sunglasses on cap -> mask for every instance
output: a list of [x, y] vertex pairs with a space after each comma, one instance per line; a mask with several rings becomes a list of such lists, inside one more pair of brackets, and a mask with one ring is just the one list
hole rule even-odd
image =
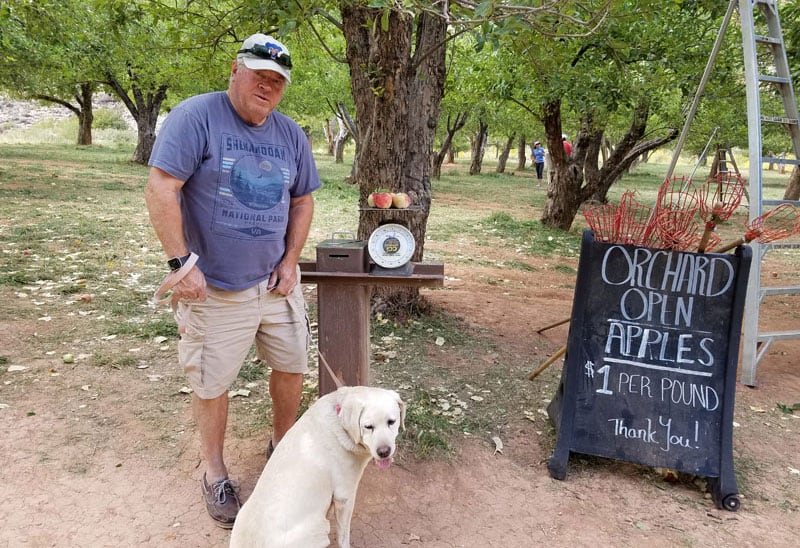
[[239, 50], [237, 54], [249, 53], [263, 59], [271, 60], [288, 69], [292, 69], [292, 62], [289, 54], [282, 51], [278, 51], [274, 48], [270, 48], [256, 43], [253, 47]]

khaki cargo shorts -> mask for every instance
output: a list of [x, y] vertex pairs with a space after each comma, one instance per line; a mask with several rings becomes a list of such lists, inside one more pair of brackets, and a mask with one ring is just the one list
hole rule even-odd
[[194, 392], [202, 399], [215, 398], [228, 390], [235, 380], [253, 344], [256, 348], [256, 355], [274, 370], [293, 373], [305, 373], [309, 371], [307, 354], [310, 338], [310, 328], [301, 283], [297, 284], [291, 294], [287, 296], [267, 291], [267, 281], [242, 291], [229, 291], [207, 286], [208, 299], [203, 302], [179, 303], [175, 318], [184, 329], [178, 345], [179, 361]]

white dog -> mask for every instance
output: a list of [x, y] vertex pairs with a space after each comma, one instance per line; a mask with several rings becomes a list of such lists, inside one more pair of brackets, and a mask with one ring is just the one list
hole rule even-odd
[[309, 408], [277, 445], [251, 495], [238, 514], [231, 536], [230, 548], [309, 548], [329, 546], [329, 525], [327, 514], [332, 502], [335, 510], [338, 543], [341, 548], [349, 547], [350, 525], [358, 484], [370, 459], [374, 459], [378, 468], [385, 469], [391, 465], [395, 449], [395, 439], [404, 422], [406, 406], [395, 391], [364, 386], [342, 387], [322, 397]]

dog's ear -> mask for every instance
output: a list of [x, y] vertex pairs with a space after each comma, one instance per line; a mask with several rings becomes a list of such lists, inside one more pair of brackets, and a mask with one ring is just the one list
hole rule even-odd
[[346, 394], [341, 400], [338, 412], [341, 423], [345, 431], [355, 444], [361, 443], [362, 439], [360, 423], [361, 415], [365, 407], [364, 403], [362, 399], [352, 394]]
[[405, 430], [406, 405], [397, 392], [394, 392], [395, 397], [400, 410], [400, 429]]

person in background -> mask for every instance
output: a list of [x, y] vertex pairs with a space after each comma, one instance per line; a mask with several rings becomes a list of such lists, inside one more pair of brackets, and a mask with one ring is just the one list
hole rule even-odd
[[567, 157], [570, 157], [572, 153], [572, 147], [571, 143], [567, 140], [567, 136], [568, 135], [564, 134], [562, 136], [562, 140], [565, 153], [566, 153]]
[[539, 141], [534, 141], [532, 149], [532, 154], [534, 159], [534, 163], [536, 171], [538, 185], [539, 183], [540, 185], [543, 179], [543, 174], [545, 161], [545, 157], [546, 151]]
[[228, 411], [228, 392], [254, 342], [257, 355], [271, 367], [269, 386], [273, 412], [272, 437], [267, 446], [267, 456], [294, 423], [301, 399], [310, 331], [300, 284], [298, 261], [309, 231], [314, 208], [312, 193], [321, 186], [307, 136], [293, 120], [275, 110], [289, 84], [292, 64], [288, 49], [277, 39], [258, 33], [245, 39], [231, 66], [228, 90], [195, 96], [178, 104], [165, 120], [153, 148], [145, 197], [151, 223], [167, 255], [169, 269], [186, 272], [174, 287], [172, 296], [179, 330], [178, 358], [192, 388], [192, 409], [199, 433], [201, 454], [206, 467], [200, 485], [209, 515], [222, 527], [231, 528], [241, 505], [223, 457]]

